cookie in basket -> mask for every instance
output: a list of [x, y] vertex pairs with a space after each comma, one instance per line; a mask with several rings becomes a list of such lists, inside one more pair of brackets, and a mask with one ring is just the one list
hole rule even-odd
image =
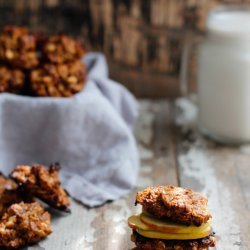
[[84, 64], [79, 60], [74, 62], [65, 64], [46, 64], [37, 69], [33, 70], [30, 75], [30, 85], [31, 91], [34, 95], [39, 96], [64, 97], [69, 97], [82, 90], [85, 82], [86, 74], [86, 68]]
[[24, 87], [25, 80], [25, 76], [23, 72], [21, 70], [17, 69], [12, 69], [5, 66], [0, 66], [0, 93], [4, 92], [15, 93], [17, 94], [22, 92], [22, 91]]
[[0, 58], [1, 62], [6, 63], [12, 67], [23, 69], [30, 69], [36, 67], [39, 63], [38, 56], [36, 50], [36, 41], [35, 36], [29, 33], [28, 29], [23, 27], [11, 26], [5, 26], [0, 34]]
[[51, 62], [52, 63], [59, 64], [71, 62], [79, 59], [83, 56], [84, 52], [84, 50], [80, 43], [66, 35], [57, 35], [50, 37], [44, 44], [42, 49], [43, 55], [47, 61]]

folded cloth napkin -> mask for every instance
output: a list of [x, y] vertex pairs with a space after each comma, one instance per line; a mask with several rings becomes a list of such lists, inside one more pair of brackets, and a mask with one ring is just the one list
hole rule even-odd
[[91, 207], [100, 205], [109, 200], [114, 200], [127, 193], [136, 182], [139, 167], [137, 150], [135, 140], [131, 132], [137, 116], [137, 104], [135, 99], [124, 87], [108, 78], [108, 70], [105, 58], [101, 53], [89, 53], [84, 58], [88, 71], [87, 82], [83, 91], [69, 98], [29, 97], [5, 93], [0, 94], [0, 170], [7, 175], [16, 165], [38, 163], [48, 165], [55, 162], [60, 162], [62, 169], [62, 183], [72, 197]]

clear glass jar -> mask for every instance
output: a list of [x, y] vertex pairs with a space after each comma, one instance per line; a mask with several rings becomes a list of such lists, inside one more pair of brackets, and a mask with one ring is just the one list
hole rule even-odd
[[239, 10], [235, 8], [216, 10], [210, 14], [207, 21], [207, 36], [205, 42], [200, 45], [198, 53], [198, 94], [199, 116], [199, 128], [205, 134], [222, 143], [238, 144], [250, 142], [250, 9]]

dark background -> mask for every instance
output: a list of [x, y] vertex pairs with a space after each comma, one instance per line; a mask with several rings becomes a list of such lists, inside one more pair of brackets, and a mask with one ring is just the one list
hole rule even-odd
[[[27, 25], [32, 29], [52, 33], [62, 32], [67, 33], [83, 41], [88, 51], [94, 50], [103, 51], [108, 58], [110, 69], [110, 74], [112, 78], [121, 82], [139, 97], [176, 97], [179, 93], [179, 79], [182, 54], [186, 42], [191, 38], [196, 43], [204, 32], [205, 22], [208, 12], [215, 7], [226, 4], [249, 4], [250, 0], [0, 0], [0, 26], [7, 24], [16, 24]], [[191, 89], [195, 89], [196, 49], [194, 44], [189, 61], [189, 72], [188, 77]]]

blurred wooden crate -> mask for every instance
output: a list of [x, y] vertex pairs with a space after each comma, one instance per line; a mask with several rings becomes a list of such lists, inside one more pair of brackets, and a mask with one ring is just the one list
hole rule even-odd
[[[105, 52], [109, 62], [111, 77], [123, 83], [139, 97], [176, 97], [179, 93], [179, 78], [182, 53], [187, 32], [192, 32], [194, 39], [204, 31], [206, 17], [210, 10], [220, 5], [228, 4], [249, 4], [250, 0], [11, 0], [0, 0], [0, 11], [1, 17], [0, 26], [10, 23], [29, 25], [32, 29], [44, 31], [49, 33], [62, 32], [68, 33], [84, 41], [88, 51], [96, 50]], [[195, 88], [195, 69], [190, 65], [189, 76], [191, 88]], [[191, 65], [196, 65], [195, 49], [191, 58]]]

